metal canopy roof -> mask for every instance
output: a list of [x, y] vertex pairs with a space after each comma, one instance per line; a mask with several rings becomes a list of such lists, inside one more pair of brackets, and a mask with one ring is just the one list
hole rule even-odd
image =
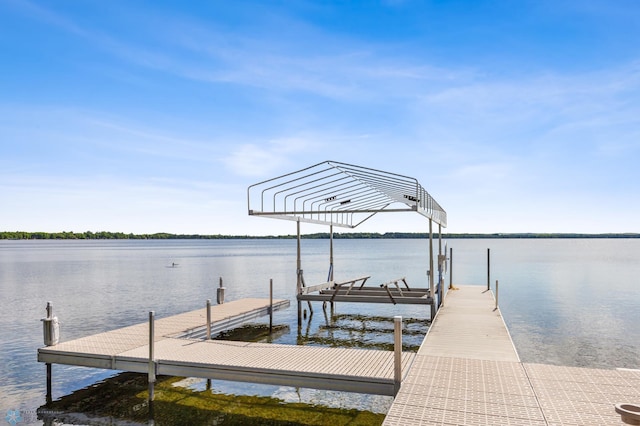
[[446, 212], [414, 178], [364, 167], [332, 161], [327, 161], [249, 186], [248, 191], [248, 203], [249, 215], [261, 216], [354, 228], [377, 213], [388, 212], [416, 212], [445, 227], [447, 223]]

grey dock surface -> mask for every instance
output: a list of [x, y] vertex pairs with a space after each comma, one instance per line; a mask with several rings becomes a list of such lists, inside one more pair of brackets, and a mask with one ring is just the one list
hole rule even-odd
[[439, 311], [384, 421], [385, 426], [414, 425], [622, 425], [620, 417], [614, 410], [614, 404], [622, 402], [640, 403], [640, 370], [595, 369], [521, 363], [499, 310], [495, 310], [493, 294], [480, 286], [460, 286], [458, 290], [449, 290], [443, 306]]
[[[335, 348], [195, 339], [188, 337], [200, 333], [206, 325], [206, 309], [195, 311], [155, 320], [154, 357], [157, 367], [156, 374], [229, 380], [268, 384], [390, 395], [395, 394], [394, 352], [347, 348]], [[47, 363], [64, 364], [145, 373], [149, 370], [149, 323], [140, 324], [61, 343], [55, 346], [40, 348], [38, 352], [38, 361]], [[226, 328], [268, 313], [269, 300], [257, 299], [243, 299], [214, 306], [211, 310], [214, 330]], [[415, 357], [416, 353], [402, 353], [402, 370], [404, 375]], [[290, 306], [288, 300], [274, 300], [274, 310]]]

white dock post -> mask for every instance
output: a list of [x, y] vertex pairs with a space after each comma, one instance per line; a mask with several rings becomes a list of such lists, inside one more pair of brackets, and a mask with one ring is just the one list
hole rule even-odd
[[450, 250], [449, 269], [449, 289], [453, 289], [453, 278], [452, 280], [453, 272], [453, 249], [451, 246]]
[[495, 298], [495, 306], [494, 311], [498, 309], [498, 280], [496, 280]]
[[490, 290], [490, 248], [488, 248], [487, 251], [487, 291]]
[[399, 391], [402, 379], [402, 316], [394, 316], [394, 396]]
[[153, 424], [153, 414], [154, 388], [154, 384], [156, 380], [156, 368], [154, 356], [154, 311], [149, 311], [149, 355], [148, 378], [148, 390], [149, 394], [148, 398], [149, 410], [149, 418], [150, 424]]
[[217, 290], [217, 303], [220, 304], [224, 304], [225, 294], [225, 287], [223, 287], [223, 280], [221, 276], [219, 279], [219, 287]]
[[211, 300], [207, 298], [206, 305], [207, 326], [207, 331], [206, 338], [207, 340], [211, 340]]
[[273, 323], [273, 280], [271, 277], [270, 282], [270, 286], [269, 307], [269, 331], [270, 335], [272, 333]]

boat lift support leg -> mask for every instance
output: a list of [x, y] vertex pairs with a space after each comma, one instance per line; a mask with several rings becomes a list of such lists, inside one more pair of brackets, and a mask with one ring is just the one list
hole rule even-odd
[[429, 287], [430, 291], [429, 291], [432, 302], [431, 305], [431, 321], [435, 316], [437, 308], [435, 298], [434, 278], [433, 267], [433, 231], [432, 227], [433, 221], [430, 217], [429, 222]]

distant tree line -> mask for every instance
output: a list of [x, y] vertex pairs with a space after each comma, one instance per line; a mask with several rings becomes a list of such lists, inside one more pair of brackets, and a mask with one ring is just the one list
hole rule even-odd
[[9, 239], [20, 240], [27, 239], [50, 240], [60, 240], [65, 239], [88, 240], [119, 239], [228, 239], [255, 238], [257, 237], [245, 236], [211, 235], [185, 234], [159, 233], [147, 234], [139, 234], [103, 231], [95, 232], [90, 231], [82, 232], [30, 232], [18, 231], [14, 232], [8, 231], [0, 231], [0, 239]]
[[[90, 231], [82, 232], [35, 232], [13, 231], [0, 231], [0, 239], [21, 240], [65, 240], [69, 239], [82, 240], [131, 239], [258, 239], [291, 239], [297, 237], [293, 235], [267, 236], [234, 235], [223, 235], [219, 234], [213, 235], [161, 233], [145, 234], [139, 234], [103, 231], [95, 232]], [[498, 239], [565, 238], [640, 238], [640, 233], [612, 233], [596, 234], [574, 233], [494, 233], [490, 234], [472, 233], [443, 234], [443, 238], [452, 239]], [[388, 232], [390, 233], [334, 233], [334, 239], [425, 239], [429, 237], [429, 233]], [[331, 237], [329, 233], [302, 234], [303, 239], [327, 239]], [[432, 238], [438, 238], [438, 234], [434, 233]]]

